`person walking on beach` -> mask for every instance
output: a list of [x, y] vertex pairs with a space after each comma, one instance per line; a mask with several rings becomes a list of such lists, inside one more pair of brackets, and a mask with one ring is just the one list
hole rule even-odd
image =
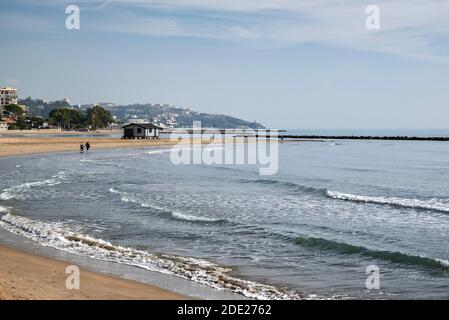
[[89, 141], [88, 143], [87, 141], [85, 145], [87, 153], [89, 153], [90, 147]]
[[83, 153], [84, 151], [84, 147], [83, 143], [80, 143], [80, 153]]

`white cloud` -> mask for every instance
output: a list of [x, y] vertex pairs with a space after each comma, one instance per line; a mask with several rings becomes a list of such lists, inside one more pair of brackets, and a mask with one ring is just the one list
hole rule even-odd
[[[101, 19], [97, 22], [96, 27], [103, 30], [132, 33], [143, 35], [226, 38], [255, 38], [288, 43], [311, 43], [344, 47], [357, 50], [386, 53], [445, 62], [449, 62], [447, 43], [442, 43], [444, 37], [449, 37], [449, 0], [443, 0], [269, 0], [108, 0], [89, 1], [85, 0], [78, 0], [79, 5], [87, 10], [101, 8], [102, 14], [113, 14], [113, 19], [108, 22]], [[381, 29], [377, 31], [367, 30], [365, 26], [365, 7], [372, 4], [379, 6], [381, 15]], [[51, 5], [71, 2], [65, 0], [53, 1], [44, 1]], [[163, 17], [157, 16], [160, 11], [164, 13]], [[35, 4], [37, 0], [27, 0]]]

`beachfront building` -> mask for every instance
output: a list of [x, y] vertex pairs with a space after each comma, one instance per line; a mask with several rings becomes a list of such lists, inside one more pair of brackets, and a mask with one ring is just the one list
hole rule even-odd
[[159, 139], [160, 133], [162, 128], [152, 124], [148, 123], [130, 123], [130, 124], [123, 126], [124, 133], [122, 139]]
[[18, 106], [23, 110], [23, 115], [27, 115], [29, 111], [28, 107], [24, 105], [18, 105], [18, 98], [17, 91], [19, 90], [6, 86], [2, 87], [0, 87], [0, 119], [5, 116], [4, 111], [6, 106], [13, 104], [17, 105]]
[[0, 107], [3, 107], [7, 105], [13, 104], [17, 104], [18, 98], [17, 91], [18, 90], [10, 87], [0, 87]]
[[2, 122], [6, 123], [6, 124], [8, 127], [12, 125], [14, 125], [18, 122], [13, 118], [15, 117], [9, 116], [5, 117], [3, 117]]

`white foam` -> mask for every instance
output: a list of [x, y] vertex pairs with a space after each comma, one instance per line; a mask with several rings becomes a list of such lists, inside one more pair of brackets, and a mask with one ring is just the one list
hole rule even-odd
[[449, 203], [440, 202], [438, 199], [423, 200], [417, 199], [413, 199], [393, 197], [377, 197], [358, 195], [329, 191], [327, 191], [327, 195], [332, 198], [342, 200], [379, 204], [393, 205], [400, 206], [408, 208], [412, 208], [430, 210], [445, 212], [449, 213]]
[[443, 259], [435, 258], [437, 259], [433, 259], [438, 262], [443, 266], [446, 267], [449, 267], [449, 261]]
[[110, 193], [119, 194], [119, 191], [117, 190], [112, 187], [109, 189], [109, 191]]
[[147, 200], [142, 199], [132, 194], [120, 191], [111, 187], [108, 192], [120, 195], [120, 201], [128, 203], [134, 203], [139, 205], [145, 208], [149, 208], [166, 213], [168, 213], [174, 218], [178, 220], [188, 221], [193, 222], [211, 222], [209, 223], [221, 221], [221, 219], [210, 218], [183, 213], [172, 210], [162, 207], [156, 205]]
[[0, 200], [23, 199], [28, 199], [28, 193], [34, 188], [48, 186], [53, 186], [58, 185], [62, 183], [68, 179], [66, 173], [67, 172], [62, 171], [48, 179], [37, 181], [24, 183], [19, 185], [4, 189], [0, 196]]
[[150, 155], [160, 154], [167, 153], [168, 153], [172, 150], [170, 149], [162, 149], [160, 150], [156, 150], [146, 151], [145, 154]]
[[302, 299], [300, 295], [293, 291], [279, 289], [275, 287], [237, 278], [230, 275], [232, 269], [214, 264], [206, 260], [165, 254], [157, 254], [128, 247], [117, 246], [107, 241], [74, 232], [64, 223], [50, 223], [13, 215], [8, 212], [0, 221], [0, 226], [12, 232], [26, 237], [44, 245], [71, 253], [89, 257], [94, 259], [110, 261], [135, 266], [149, 270], [173, 275], [194, 281], [221, 290], [227, 290], [238, 293], [253, 299]]
[[5, 207], [1, 206], [0, 207], [0, 213], [8, 213], [9, 211], [9, 209]]
[[93, 163], [94, 161], [95, 160], [89, 159], [80, 159], [80, 162]]
[[220, 221], [220, 219], [216, 219], [203, 217], [191, 215], [189, 215], [173, 211], [171, 214], [173, 218], [186, 221], [199, 222], [216, 222]]

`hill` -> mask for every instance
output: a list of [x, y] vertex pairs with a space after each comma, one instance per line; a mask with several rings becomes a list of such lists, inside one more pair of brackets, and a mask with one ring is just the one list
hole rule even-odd
[[[254, 121], [248, 121], [227, 115], [202, 113], [191, 110], [193, 109], [166, 105], [148, 103], [144, 104], [118, 105], [111, 103], [98, 103], [110, 112], [118, 122], [131, 122], [135, 119], [146, 119], [156, 124], [162, 124], [167, 127], [175, 128], [192, 127], [194, 121], [201, 121], [202, 127], [218, 128], [229, 129], [227, 128], [262, 129], [266, 128], [261, 124]], [[68, 107], [84, 109], [90, 108], [94, 104], [79, 106], [72, 106], [65, 100], [48, 102], [41, 99], [26, 98], [18, 101], [19, 103], [28, 106], [29, 110], [30, 116], [39, 116], [47, 119], [51, 111], [55, 109]]]
[[135, 104], [131, 105], [125, 105], [111, 106], [105, 105], [103, 106], [119, 119], [124, 120], [132, 119], [133, 117], [142, 118], [146, 118], [154, 123], [162, 123], [169, 127], [179, 128], [180, 127], [192, 127], [193, 121], [201, 121], [202, 127], [225, 128], [241, 128], [262, 129], [265, 127], [261, 124], [256, 122], [252, 122], [226, 115], [216, 114], [200, 113], [188, 108], [184, 108], [166, 105], [154, 104]]

